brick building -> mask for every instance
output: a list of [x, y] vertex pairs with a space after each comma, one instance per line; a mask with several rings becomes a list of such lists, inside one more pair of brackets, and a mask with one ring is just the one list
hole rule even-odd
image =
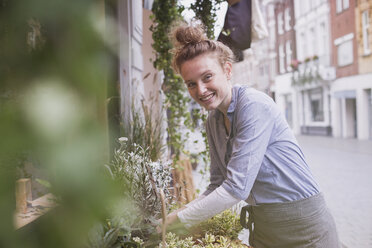
[[[372, 78], [370, 74], [371, 70], [371, 58], [369, 48], [371, 44], [369, 36], [370, 28], [369, 29], [370, 21], [369, 20], [371, 1], [341, 0], [331, 2], [332, 44], [332, 52], [333, 50], [332, 62], [336, 69], [336, 79], [331, 85], [332, 103], [333, 136], [337, 137], [366, 139], [371, 138], [371, 98]], [[362, 71], [359, 75], [359, 67]]]

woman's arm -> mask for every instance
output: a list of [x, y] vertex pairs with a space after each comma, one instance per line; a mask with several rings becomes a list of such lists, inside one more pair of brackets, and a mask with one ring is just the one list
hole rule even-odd
[[225, 210], [230, 208], [236, 204], [240, 202], [240, 199], [234, 197], [221, 186], [215, 190], [207, 196], [197, 201], [193, 204], [177, 212], [177, 215], [180, 221], [188, 227], [195, 225], [205, 220], [210, 218], [219, 213]]

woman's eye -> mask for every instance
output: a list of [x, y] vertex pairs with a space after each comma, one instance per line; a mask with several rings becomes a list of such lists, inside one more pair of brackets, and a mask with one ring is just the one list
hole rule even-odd
[[206, 80], [204, 81], [209, 81], [212, 77], [212, 75], [211, 74], [207, 74], [204, 79]]
[[189, 88], [191, 88], [195, 87], [195, 83], [190, 82], [190, 83], [187, 84], [188, 89]]

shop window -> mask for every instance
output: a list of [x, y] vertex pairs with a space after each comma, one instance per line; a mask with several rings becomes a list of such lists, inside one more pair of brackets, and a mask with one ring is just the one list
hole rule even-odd
[[309, 95], [311, 115], [311, 120], [314, 122], [320, 122], [324, 121], [324, 113], [323, 108], [324, 104], [323, 103], [324, 101], [323, 96], [323, 92], [322, 88], [317, 88], [309, 91]]
[[285, 96], [284, 94], [285, 104], [285, 116], [290, 127], [291, 126], [292, 128], [293, 124], [293, 120], [292, 107], [293, 109], [292, 102], [292, 98], [291, 94], [286, 94]]

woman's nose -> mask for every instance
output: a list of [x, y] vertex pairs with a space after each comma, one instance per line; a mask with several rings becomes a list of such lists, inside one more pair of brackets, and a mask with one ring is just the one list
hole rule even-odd
[[204, 84], [199, 84], [198, 87], [198, 93], [199, 95], [203, 95], [206, 90], [206, 88]]

